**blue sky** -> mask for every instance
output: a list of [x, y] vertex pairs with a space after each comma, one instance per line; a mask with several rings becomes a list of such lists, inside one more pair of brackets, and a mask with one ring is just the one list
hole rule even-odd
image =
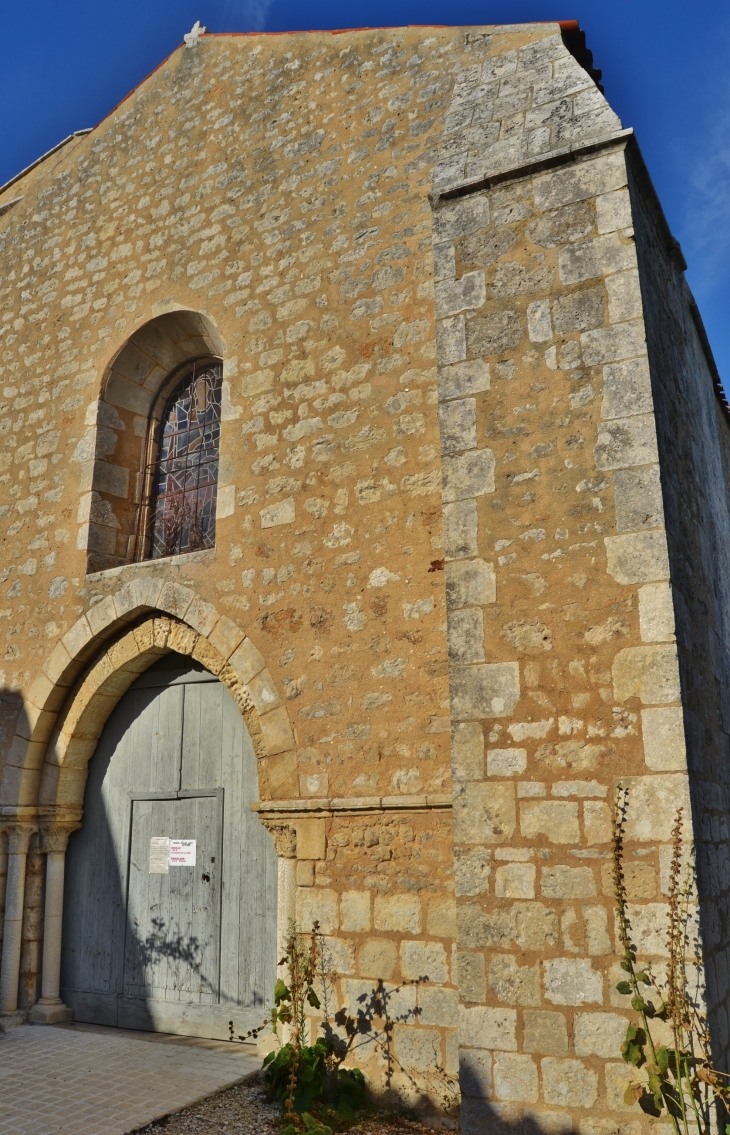
[[704, 0], [696, 5], [683, 0], [483, 0], [368, 0], [351, 0], [347, 9], [328, 0], [173, 0], [63, 0], [29, 0], [2, 8], [3, 67], [0, 71], [0, 184], [74, 130], [95, 124], [177, 45], [198, 18], [212, 31], [281, 30], [414, 24], [490, 24], [578, 18], [603, 77], [607, 97], [625, 124], [634, 127], [673, 232], [681, 242], [689, 266], [688, 278], [698, 300], [721, 374], [730, 387], [730, 8], [726, 0]]

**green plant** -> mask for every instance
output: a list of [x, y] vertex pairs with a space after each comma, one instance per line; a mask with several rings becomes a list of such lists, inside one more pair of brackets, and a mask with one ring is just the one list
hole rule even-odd
[[305, 1112], [301, 1117], [304, 1127], [297, 1128], [293, 1124], [289, 1124], [281, 1130], [281, 1135], [298, 1135], [302, 1131], [307, 1135], [333, 1135], [332, 1128], [322, 1123], [310, 1114]]
[[[302, 1131], [325, 1135], [330, 1131], [309, 1113], [313, 1105], [328, 1103], [337, 1119], [349, 1120], [365, 1099], [365, 1079], [360, 1069], [345, 1069], [340, 1066], [349, 1052], [347, 1045], [335, 1045], [335, 1035], [328, 1023], [329, 982], [328, 959], [319, 926], [316, 921], [308, 938], [291, 922], [281, 966], [286, 966], [288, 983], [280, 979], [276, 982], [271, 1021], [275, 1033], [281, 1025], [290, 1030], [290, 1038], [276, 1051], [268, 1054], [264, 1061], [264, 1075], [276, 1098], [283, 1100], [288, 1132]], [[311, 1046], [304, 1043], [308, 1021], [308, 1009], [323, 1010], [328, 1035], [320, 1037]], [[314, 986], [318, 981], [320, 986], [320, 995]]]
[[354, 1112], [364, 1105], [366, 1089], [364, 1074], [358, 1068], [347, 1069], [339, 1067], [336, 1072], [337, 1076], [332, 1093], [335, 1105], [335, 1112], [338, 1119], [349, 1120], [353, 1118]]
[[[295, 1123], [295, 1113], [307, 1111], [312, 1099], [321, 1094], [324, 1078], [324, 1059], [327, 1054], [316, 1046], [303, 1046], [307, 1020], [306, 1006], [320, 1009], [320, 1002], [314, 989], [317, 966], [317, 948], [319, 933], [319, 922], [314, 922], [308, 949], [296, 925], [293, 921], [289, 927], [284, 956], [278, 964], [287, 966], [289, 985], [280, 979], [276, 982], [274, 994], [274, 1007], [271, 1014], [272, 1026], [275, 1032], [279, 1024], [291, 1026], [292, 1040], [279, 1051], [281, 1072], [286, 1068], [287, 1081], [286, 1088], [282, 1095], [287, 1119]], [[286, 1047], [290, 1051], [283, 1056]]]
[[[667, 947], [669, 958], [665, 980], [661, 985], [649, 966], [639, 966], [629, 918], [624, 866], [624, 842], [629, 800], [628, 788], [619, 785], [613, 813], [612, 854], [618, 933], [623, 952], [621, 967], [627, 976], [615, 986], [618, 992], [631, 998], [631, 1006], [638, 1015], [638, 1023], [629, 1023], [621, 1051], [622, 1058], [637, 1070], [642, 1070], [645, 1078], [630, 1082], [624, 1098], [627, 1105], [636, 1102], [645, 1113], [657, 1117], [666, 1113], [676, 1135], [708, 1135], [717, 1128], [713, 1122], [713, 1104], [727, 1114], [730, 1097], [730, 1076], [713, 1068], [710, 1055], [710, 1040], [706, 1019], [689, 986], [688, 965], [699, 959], [687, 956], [694, 908], [695, 877], [691, 862], [682, 867], [682, 809], [678, 809], [672, 834], [672, 855], [669, 878]], [[671, 1043], [661, 1044], [654, 1041], [658, 1031], [657, 1021], [669, 1027]], [[725, 1135], [730, 1135], [730, 1123], [725, 1124]]]
[[[333, 965], [318, 924], [306, 935], [292, 921], [280, 965], [286, 968], [287, 980], [278, 979], [268, 1021], [236, 1039], [243, 1041], [257, 1037], [269, 1025], [284, 1043], [264, 1059], [264, 1075], [275, 1097], [284, 1103], [287, 1133], [298, 1132], [321, 1134], [311, 1124], [320, 1122], [308, 1109], [314, 1108], [326, 1118], [347, 1123], [366, 1102], [366, 1080], [359, 1068], [343, 1068], [344, 1062], [355, 1054], [361, 1045], [377, 1049], [384, 1061], [387, 1089], [391, 1087], [393, 1072], [397, 1069], [420, 1095], [424, 1090], [440, 1101], [443, 1112], [455, 1117], [459, 1107], [458, 1080], [439, 1066], [419, 1083], [397, 1058], [393, 1050], [394, 1026], [417, 1018], [420, 1010], [414, 1007], [393, 1015], [392, 1004], [398, 1005], [403, 987], [428, 980], [428, 976], [391, 988], [379, 979], [370, 992], [359, 995], [355, 1010], [334, 1010]], [[312, 1009], [318, 1014], [322, 1035], [312, 1046], [304, 1043]], [[229, 1023], [230, 1040], [235, 1040], [233, 1022]]]
[[296, 1113], [302, 1114], [309, 1111], [314, 1100], [321, 1098], [324, 1090], [327, 1069], [326, 1062], [331, 1053], [331, 1047], [323, 1038], [319, 1038], [313, 1046], [302, 1046], [297, 1050], [289, 1042], [275, 1052], [268, 1053], [264, 1061], [264, 1075], [276, 1099], [286, 1101], [292, 1089], [292, 1072], [296, 1073], [292, 1096], [292, 1108]]
[[[328, 1105], [327, 1110], [338, 1120], [349, 1121], [365, 1101], [365, 1078], [360, 1070], [337, 1067], [332, 1045], [323, 1038], [319, 1038], [313, 1046], [301, 1046], [292, 1103], [293, 1111], [304, 1119], [314, 1104]], [[277, 1099], [285, 1100], [290, 1089], [292, 1066], [295, 1058], [294, 1049], [289, 1043], [274, 1053], [270, 1053], [264, 1061], [265, 1077]], [[311, 1130], [305, 1126], [304, 1131]]]

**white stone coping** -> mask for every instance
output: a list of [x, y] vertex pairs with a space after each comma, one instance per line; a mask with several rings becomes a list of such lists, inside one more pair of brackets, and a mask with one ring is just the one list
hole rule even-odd
[[216, 547], [183, 554], [131, 562], [88, 574], [84, 578], [89, 582], [100, 582], [118, 578], [126, 572], [131, 571], [137, 572], [146, 569], [155, 570], [158, 566], [167, 567], [171, 565], [181, 566], [194, 562], [207, 562], [216, 558]]
[[590, 157], [604, 149], [624, 143], [635, 134], [631, 127], [592, 140], [575, 142], [569, 145], [548, 151], [516, 166], [495, 170], [493, 174], [481, 175], [472, 179], [460, 179], [452, 184], [438, 186], [429, 195], [433, 206], [449, 203], [453, 199], [486, 190], [497, 184], [548, 170], [555, 166]]
[[39, 165], [76, 138], [85, 136], [93, 130], [93, 126], [72, 133], [27, 166], [0, 186], [0, 194], [24, 177]]
[[424, 809], [448, 809], [452, 808], [453, 798], [451, 794], [405, 795], [401, 796], [325, 798], [306, 798], [271, 801], [256, 801], [251, 804], [251, 810], [260, 814], [300, 815], [304, 813], [320, 812], [349, 812]]
[[0, 203], [0, 217], [2, 217], [25, 198], [22, 194], [5, 202]]

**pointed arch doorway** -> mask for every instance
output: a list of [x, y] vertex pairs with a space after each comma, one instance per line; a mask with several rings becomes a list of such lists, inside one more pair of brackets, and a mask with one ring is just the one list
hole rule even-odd
[[[90, 764], [84, 802], [83, 827], [69, 841], [64, 904], [61, 995], [79, 1021], [187, 1035], [227, 1038], [231, 1018], [238, 1032], [260, 1024], [276, 978], [277, 861], [272, 839], [249, 806], [258, 797], [255, 755], [242, 716], [224, 685], [192, 659], [170, 652], [134, 681], [107, 721]], [[165, 839], [195, 841], [183, 848], [183, 865], [166, 862]]]

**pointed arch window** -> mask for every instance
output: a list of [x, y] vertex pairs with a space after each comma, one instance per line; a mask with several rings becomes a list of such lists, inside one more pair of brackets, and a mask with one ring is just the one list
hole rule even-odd
[[144, 533], [140, 559], [156, 559], [214, 547], [215, 540], [216, 504], [219, 464], [222, 372], [221, 361], [207, 359], [188, 364], [169, 395], [161, 401], [153, 418], [150, 439], [151, 458], [146, 465], [143, 519]]

